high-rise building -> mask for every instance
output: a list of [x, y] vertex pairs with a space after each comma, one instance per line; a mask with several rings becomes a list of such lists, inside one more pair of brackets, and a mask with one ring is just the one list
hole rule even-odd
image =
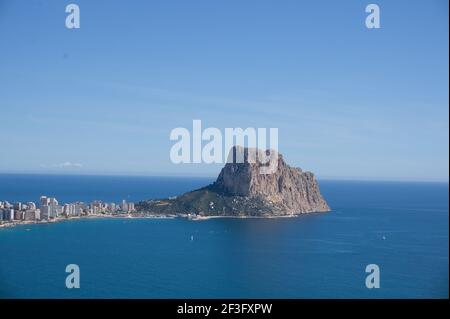
[[59, 205], [58, 200], [57, 202], [56, 198], [49, 198], [48, 201], [48, 205], [50, 208], [50, 215], [48, 215], [52, 218], [55, 218], [62, 213], [62, 209]]
[[40, 209], [41, 216], [41, 219], [46, 219], [48, 220], [51, 216], [51, 210], [50, 206], [46, 205], [42, 205]]
[[128, 205], [126, 201], [127, 200], [122, 200], [121, 209], [123, 212], [127, 212], [128, 210]]
[[8, 208], [1, 208], [0, 211], [0, 220], [6, 220], [10, 221], [14, 220], [15, 214], [15, 213], [14, 209]]
[[48, 198], [45, 196], [41, 196], [40, 199], [40, 204], [41, 208], [43, 206], [48, 206], [49, 204], [49, 198]]
[[13, 207], [8, 201], [4, 201], [3, 204], [3, 208], [8, 208], [6, 209], [13, 208]]
[[9, 213], [8, 219], [10, 220], [14, 220], [15, 214], [15, 213], [14, 209], [7, 209], [7, 210]]
[[22, 204], [21, 202], [16, 202], [14, 205], [14, 209], [16, 210], [20, 210], [18, 211], [22, 210]]
[[28, 202], [27, 205], [28, 209], [33, 209], [35, 210], [37, 208], [35, 203], [33, 202]]
[[14, 219], [17, 220], [23, 220], [24, 218], [24, 213], [23, 211], [15, 210], [14, 211]]
[[27, 221], [30, 221], [38, 219], [38, 215], [36, 210], [26, 210], [24, 213], [23, 219]]

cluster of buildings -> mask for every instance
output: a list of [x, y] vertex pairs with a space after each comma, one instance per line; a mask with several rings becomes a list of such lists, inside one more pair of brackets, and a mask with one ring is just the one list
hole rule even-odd
[[56, 198], [44, 196], [41, 196], [38, 206], [33, 202], [22, 203], [18, 202], [12, 204], [7, 201], [0, 201], [0, 221], [24, 221], [49, 220], [64, 217], [77, 217], [104, 214], [126, 214], [135, 211], [134, 203], [129, 203], [124, 200], [119, 204], [111, 203], [105, 203], [101, 201], [95, 201], [89, 204], [81, 202], [69, 203], [61, 205]]

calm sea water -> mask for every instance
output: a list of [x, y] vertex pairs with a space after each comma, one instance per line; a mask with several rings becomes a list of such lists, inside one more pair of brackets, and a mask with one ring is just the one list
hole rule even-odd
[[[448, 232], [449, 228], [448, 183], [411, 183], [320, 181], [321, 190], [334, 211], [324, 214], [311, 214], [297, 218], [275, 219], [214, 219], [206, 221], [133, 219], [99, 219], [62, 222], [50, 225], [30, 225], [0, 230], [0, 297], [61, 298], [195, 298], [231, 297], [282, 298], [392, 298], [447, 298], [449, 285]], [[123, 199], [134, 201], [149, 198], [171, 196], [209, 183], [211, 179], [130, 177], [107, 177], [0, 175], [0, 200], [37, 201], [41, 194], [57, 197], [62, 202], [79, 200], [88, 201], [96, 199], [119, 202]], [[65, 286], [65, 266], [72, 263], [79, 264], [81, 271], [81, 288], [68, 290]], [[367, 289], [365, 285], [365, 266], [376, 263], [381, 269], [381, 289]]]

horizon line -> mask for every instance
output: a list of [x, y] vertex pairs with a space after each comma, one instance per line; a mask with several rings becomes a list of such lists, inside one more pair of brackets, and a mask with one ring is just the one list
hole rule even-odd
[[[217, 174], [207, 174], [203, 175], [199, 174], [195, 175], [191, 174], [180, 174], [176, 175], [168, 173], [160, 173], [162, 174], [154, 173], [135, 173], [127, 172], [129, 173], [107, 172], [85, 172], [83, 173], [67, 172], [7, 172], [0, 171], [0, 175], [39, 175], [46, 176], [44, 175], [63, 176], [78, 176], [82, 177], [87, 176], [122, 177], [155, 177], [178, 178], [217, 178]], [[319, 181], [344, 181], [367, 182], [392, 182], [415, 183], [449, 183], [449, 179], [432, 178], [426, 179], [408, 179], [381, 177], [382, 178], [368, 177], [359, 177], [337, 176], [318, 176], [314, 174]]]

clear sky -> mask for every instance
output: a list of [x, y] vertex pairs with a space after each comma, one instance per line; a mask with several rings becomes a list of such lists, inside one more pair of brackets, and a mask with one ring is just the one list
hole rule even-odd
[[[104, 1], [36, 1], [0, 0], [0, 172], [42, 172], [88, 174], [216, 175], [221, 165], [194, 164], [174, 165], [168, 157], [173, 142], [169, 140], [170, 131], [176, 127], [192, 128], [192, 119], [201, 119], [204, 127], [277, 127], [279, 131], [279, 148], [289, 163], [314, 172], [320, 178], [340, 178], [406, 180], [448, 180], [449, 144], [448, 1], [375, 1], [381, 7], [381, 29], [367, 29], [365, 6], [372, 1], [266, 1], [262, 0]], [[81, 12], [81, 29], [65, 29], [65, 6], [71, 2], [79, 4]]]

